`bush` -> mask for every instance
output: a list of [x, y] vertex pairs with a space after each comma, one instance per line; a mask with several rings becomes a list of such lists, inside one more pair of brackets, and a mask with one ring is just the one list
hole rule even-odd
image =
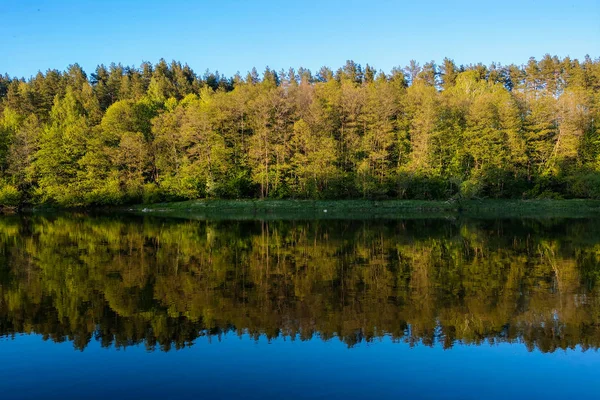
[[143, 184], [142, 195], [142, 200], [144, 204], [148, 204], [157, 203], [164, 201], [164, 194], [162, 190], [156, 185], [151, 183]]
[[0, 206], [5, 207], [17, 207], [20, 203], [21, 198], [21, 194], [15, 186], [11, 185], [5, 185], [0, 188]]
[[461, 183], [460, 188], [460, 194], [463, 198], [468, 199], [477, 198], [481, 196], [484, 189], [484, 184], [477, 180], [473, 179], [469, 179]]
[[588, 172], [590, 173], [581, 174], [574, 176], [569, 182], [569, 194], [574, 197], [579, 198], [583, 198], [600, 199], [600, 174], [593, 172]]
[[86, 205], [97, 205], [102, 206], [119, 205], [123, 203], [125, 197], [120, 188], [119, 180], [113, 177], [107, 180], [102, 187], [91, 190], [85, 197]]

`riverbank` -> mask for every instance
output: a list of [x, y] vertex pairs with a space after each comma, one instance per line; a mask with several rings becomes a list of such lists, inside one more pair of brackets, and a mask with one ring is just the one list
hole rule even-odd
[[600, 217], [600, 200], [588, 200], [574, 199], [572, 200], [483, 200], [449, 201], [389, 200], [382, 201], [360, 200], [315, 201], [309, 200], [204, 200], [140, 205], [128, 207], [124, 211], [137, 214], [160, 215], [202, 219], [206, 218], [217, 219], [295, 219], [310, 218], [327, 219], [400, 218], [416, 218], [449, 217], [461, 215], [477, 217], [569, 217], [580, 218], [596, 216]]

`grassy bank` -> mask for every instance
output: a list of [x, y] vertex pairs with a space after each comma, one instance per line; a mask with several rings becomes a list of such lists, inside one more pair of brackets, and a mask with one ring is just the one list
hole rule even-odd
[[308, 200], [197, 200], [193, 201], [140, 205], [127, 208], [128, 212], [156, 215], [165, 215], [177, 217], [223, 219], [287, 219], [318, 218], [328, 219], [349, 218], [412, 218], [449, 217], [461, 215], [479, 217], [585, 217], [600, 216], [600, 200], [471, 200], [458, 202], [402, 200], [373, 201], [367, 200], [312, 201]]

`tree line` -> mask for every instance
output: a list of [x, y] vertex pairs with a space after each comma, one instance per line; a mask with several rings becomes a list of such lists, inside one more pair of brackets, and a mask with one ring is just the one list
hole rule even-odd
[[151, 218], [122, 218], [72, 216], [11, 216], [0, 219], [0, 337], [33, 332], [55, 341], [72, 341], [75, 347], [83, 350], [92, 339], [117, 348], [143, 343], [150, 349], [166, 350], [189, 346], [200, 336], [218, 336], [226, 333], [271, 338], [283, 337], [301, 340], [337, 338], [349, 346], [387, 336], [406, 343], [449, 348], [457, 344], [513, 343], [546, 352], [567, 349], [596, 349], [600, 348], [599, 244], [600, 226], [593, 220], [497, 220], [291, 221], [193, 221]]
[[533, 58], [523, 65], [457, 65], [447, 57], [441, 64], [415, 62], [387, 73], [349, 61], [337, 71], [324, 67], [315, 73], [303, 68], [277, 72], [267, 68], [261, 77], [255, 68], [244, 77], [238, 74], [230, 78], [208, 71], [202, 76], [178, 62], [143, 63], [138, 69], [115, 64], [100, 66], [89, 76], [76, 64], [64, 71], [50, 70], [25, 80], [0, 75], [0, 205], [52, 204], [62, 206], [87, 206], [209, 198], [289, 198], [326, 199], [369, 198], [379, 199], [522, 198], [600, 198], [600, 59], [575, 59], [546, 55], [539, 61]]

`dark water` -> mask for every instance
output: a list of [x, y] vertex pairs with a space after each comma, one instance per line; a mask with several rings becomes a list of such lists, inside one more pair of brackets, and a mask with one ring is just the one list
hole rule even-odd
[[370, 221], [194, 221], [151, 218], [68, 215], [0, 218], [0, 398], [9, 398], [555, 398], [598, 397], [600, 391], [600, 220], [416, 220]]

